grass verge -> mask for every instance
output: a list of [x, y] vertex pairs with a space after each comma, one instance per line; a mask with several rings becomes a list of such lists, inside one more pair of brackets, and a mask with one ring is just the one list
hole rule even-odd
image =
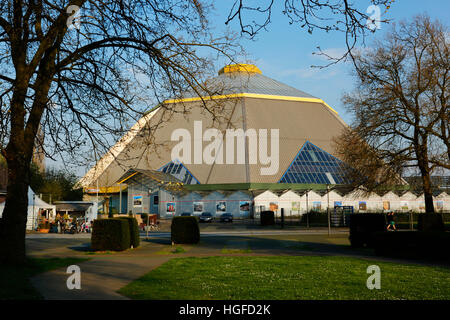
[[252, 250], [248, 248], [246, 249], [239, 249], [227, 248], [223, 248], [221, 251], [222, 254], [247, 254], [252, 252]]
[[[450, 299], [450, 268], [394, 263], [344, 257], [329, 257], [309, 256], [295, 257], [287, 256], [271, 257], [216, 257], [198, 258], [194, 257], [173, 259], [119, 290], [119, 293], [134, 299], [222, 299], [227, 300], [252, 299], [310, 299], [314, 300], [347, 299]], [[366, 269], [371, 265], [378, 265], [381, 270], [381, 289], [368, 290], [366, 283], [369, 276]]]
[[35, 275], [41, 273], [75, 264], [88, 260], [89, 259], [75, 258], [29, 258], [24, 266], [18, 267], [0, 266], [0, 300], [29, 300], [42, 299], [42, 297], [36, 289], [31, 285], [30, 278]]
[[156, 253], [156, 254], [161, 255], [167, 255], [174, 254], [185, 253], [186, 251], [183, 247], [177, 246], [175, 247], [169, 246], [157, 252]]

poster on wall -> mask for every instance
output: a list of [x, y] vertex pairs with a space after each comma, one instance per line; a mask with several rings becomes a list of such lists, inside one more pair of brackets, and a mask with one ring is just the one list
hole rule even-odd
[[226, 201], [217, 201], [216, 204], [216, 212], [218, 213], [222, 213], [226, 212]]
[[203, 202], [193, 202], [193, 212], [196, 213], [202, 213], [203, 211]]
[[383, 209], [386, 210], [390, 210], [390, 202], [388, 201], [383, 201]]
[[142, 207], [143, 200], [143, 196], [141, 195], [134, 195], [133, 198], [133, 207]]
[[249, 201], [240, 201], [239, 204], [239, 210], [242, 212], [249, 212], [250, 210], [250, 205]]
[[270, 202], [269, 207], [270, 209], [268, 210], [273, 211], [277, 211], [278, 209], [278, 203], [276, 202]]
[[408, 202], [406, 201], [402, 201], [400, 206], [402, 210], [408, 210]]
[[315, 211], [320, 211], [321, 209], [321, 202], [319, 201], [314, 201], [313, 204], [312, 210]]
[[334, 201], [334, 207], [341, 207], [342, 206], [342, 202], [340, 201]]
[[292, 211], [300, 211], [300, 202], [292, 202]]
[[365, 211], [366, 209], [367, 211], [367, 203], [364, 201], [360, 201], [359, 204], [359, 210]]
[[176, 210], [176, 203], [172, 202], [168, 202], [166, 205], [166, 211], [167, 213], [171, 213], [174, 214]]

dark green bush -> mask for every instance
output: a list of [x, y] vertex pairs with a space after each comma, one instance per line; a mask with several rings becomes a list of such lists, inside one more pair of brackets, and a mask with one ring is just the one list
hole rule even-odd
[[129, 222], [124, 219], [114, 219], [100, 219], [94, 220], [92, 233], [91, 240], [91, 246], [93, 250], [98, 251], [105, 251], [109, 250], [116, 251], [122, 251], [130, 248], [130, 231]]
[[133, 217], [121, 217], [118, 219], [123, 219], [128, 221], [129, 225], [130, 235], [130, 247], [137, 248], [140, 244], [140, 237], [138, 224], [137, 220]]
[[261, 224], [262, 226], [273, 225], [275, 224], [275, 219], [274, 212], [272, 211], [262, 211], [260, 217]]
[[383, 232], [375, 233], [374, 238], [374, 247], [376, 255], [398, 258], [415, 259], [429, 259], [443, 261], [450, 261], [450, 250], [448, 250], [450, 243], [450, 233], [444, 232], [431, 232], [409, 231], [402, 232]]
[[326, 212], [310, 211], [309, 213], [303, 214], [300, 225], [304, 225], [305, 227], [308, 223], [311, 226], [328, 226], [328, 215]]
[[426, 213], [422, 214], [419, 214], [418, 219], [418, 223], [417, 227], [419, 231], [445, 231], [445, 227], [442, 214], [436, 213]]
[[178, 217], [173, 217], [171, 227], [171, 239], [173, 243], [180, 244], [195, 244], [199, 242], [200, 238], [200, 234], [198, 222], [196, 217], [190, 216], [176, 216]]
[[350, 214], [349, 219], [349, 224], [350, 234], [349, 239], [352, 247], [361, 247], [365, 246], [369, 247], [373, 247], [373, 236], [375, 232], [385, 231], [386, 225], [386, 220], [384, 214], [368, 213], [359, 213], [355, 214]]

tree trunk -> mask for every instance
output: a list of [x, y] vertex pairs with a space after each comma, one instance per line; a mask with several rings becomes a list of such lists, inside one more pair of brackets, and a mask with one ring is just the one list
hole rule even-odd
[[421, 168], [423, 187], [425, 203], [425, 207], [426, 213], [433, 213], [435, 212], [434, 208], [432, 187], [430, 174], [429, 174], [428, 170], [424, 169], [422, 170]]
[[19, 265], [25, 263], [25, 234], [27, 218], [28, 204], [29, 170], [29, 164], [24, 157], [19, 156], [12, 161], [8, 160], [8, 177], [7, 194], [5, 206], [3, 214], [3, 219], [0, 243], [0, 259], [2, 263], [12, 265]]

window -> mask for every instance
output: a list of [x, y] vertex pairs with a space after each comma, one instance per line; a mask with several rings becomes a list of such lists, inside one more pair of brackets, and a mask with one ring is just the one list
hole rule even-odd
[[308, 141], [307, 141], [292, 163], [279, 182], [282, 183], [304, 183], [327, 184], [341, 184], [346, 183], [345, 178], [345, 171], [347, 167], [344, 163]]
[[183, 179], [180, 176], [176, 176], [176, 178], [181, 180], [182, 179], [182, 183], [185, 184], [197, 184], [199, 183], [189, 172], [184, 166], [182, 163], [178, 163], [170, 162], [165, 165], [159, 169], [159, 171], [173, 175], [177, 175], [181, 173], [183, 168], [185, 168], [184, 175]]

